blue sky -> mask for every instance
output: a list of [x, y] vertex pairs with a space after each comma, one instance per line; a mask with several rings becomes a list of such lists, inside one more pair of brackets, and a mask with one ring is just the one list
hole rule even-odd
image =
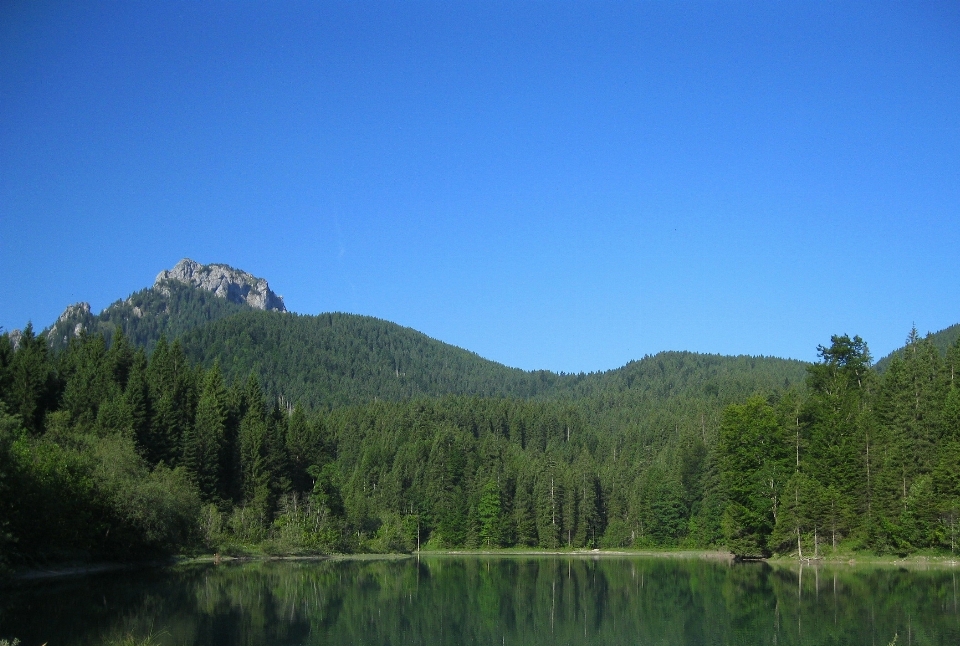
[[832, 333], [861, 334], [878, 358], [901, 344], [914, 322], [922, 333], [960, 322], [960, 6], [955, 3], [740, 2], [269, 3], [255, 2], [5, 2], [0, 8], [0, 327], [46, 326], [71, 302], [88, 300], [96, 311], [144, 286], [183, 257], [230, 264], [266, 278], [296, 312], [346, 311], [388, 319], [508, 365], [571, 372], [607, 369], [664, 349], [813, 358]]

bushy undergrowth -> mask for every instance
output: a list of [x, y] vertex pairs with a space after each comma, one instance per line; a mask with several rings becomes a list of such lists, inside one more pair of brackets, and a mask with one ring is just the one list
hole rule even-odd
[[168, 552], [194, 540], [199, 501], [196, 489], [182, 469], [170, 469], [162, 464], [151, 470], [138, 453], [131, 438], [117, 435], [51, 433], [39, 438], [29, 435], [19, 424], [17, 418], [0, 410], [0, 472], [4, 489], [12, 494], [3, 496], [3, 557], [8, 565], [25, 564], [47, 560], [81, 560], [91, 558], [127, 558], [146, 557]]

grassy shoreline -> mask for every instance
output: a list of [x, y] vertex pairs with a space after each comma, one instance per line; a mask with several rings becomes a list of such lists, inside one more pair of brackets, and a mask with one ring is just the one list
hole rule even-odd
[[[960, 556], [954, 555], [922, 554], [914, 554], [903, 557], [892, 555], [876, 555], [868, 553], [841, 553], [822, 557], [818, 559], [804, 559], [802, 563], [804, 567], [816, 567], [825, 566], [836, 567], [840, 566], [853, 567], [863, 566], [912, 568], [919, 569], [948, 569], [960, 566]], [[801, 562], [796, 555], [785, 555], [763, 559], [769, 564], [775, 566], [795, 566]]]
[[[248, 553], [228, 555], [206, 554], [194, 556], [177, 556], [162, 560], [131, 562], [110, 562], [63, 564], [17, 570], [9, 573], [6, 583], [27, 582], [151, 568], [163, 568], [210, 563], [244, 563], [282, 561], [349, 561], [404, 560], [414, 558], [476, 557], [513, 558], [548, 557], [701, 559], [733, 564], [736, 558], [730, 553], [722, 550], [658, 549], [559, 549], [504, 548], [500, 549], [432, 549], [409, 553], [304, 554], [274, 554], [252, 551]], [[800, 562], [795, 555], [776, 556], [754, 561], [776, 567], [794, 567], [801, 563], [805, 567], [892, 567], [916, 569], [948, 569], [960, 567], [960, 556], [917, 554], [905, 557], [872, 555], [868, 553], [842, 553]]]

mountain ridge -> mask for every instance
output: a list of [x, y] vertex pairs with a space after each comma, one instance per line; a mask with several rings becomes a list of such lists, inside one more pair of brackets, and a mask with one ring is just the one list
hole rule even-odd
[[152, 285], [93, 314], [86, 303], [71, 305], [46, 331], [49, 344], [56, 352], [66, 347], [70, 339], [84, 332], [112, 337], [118, 329], [135, 345], [151, 351], [161, 336], [179, 338], [189, 358], [209, 367], [218, 362], [229, 379], [244, 379], [255, 373], [267, 392], [313, 407], [327, 408], [381, 401], [450, 395], [533, 398], [577, 398], [628, 392], [641, 382], [646, 396], [661, 400], [680, 390], [715, 398], [725, 390], [738, 393], [769, 390], [802, 383], [808, 363], [775, 357], [726, 356], [681, 352], [663, 352], [627, 362], [623, 366], [588, 374], [569, 374], [513, 368], [403, 326], [375, 317], [333, 312], [311, 315], [288, 312], [281, 298], [272, 292], [266, 280], [222, 263], [203, 265], [185, 258], [168, 270], [161, 271]]
[[137, 345], [152, 349], [161, 334], [176, 337], [199, 325], [248, 309], [287, 313], [283, 298], [272, 291], [267, 280], [222, 263], [201, 264], [185, 257], [172, 268], [160, 271], [152, 285], [110, 304], [98, 314], [92, 314], [89, 303], [81, 302], [69, 305], [53, 324], [44, 329], [51, 349], [61, 350], [75, 337], [83, 332], [104, 334], [110, 339], [118, 327]]

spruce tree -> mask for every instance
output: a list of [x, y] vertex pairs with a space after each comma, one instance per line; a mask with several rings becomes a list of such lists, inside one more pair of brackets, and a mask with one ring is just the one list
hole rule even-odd
[[521, 476], [516, 488], [516, 497], [514, 507], [514, 512], [516, 532], [516, 540], [518, 545], [533, 547], [538, 544], [536, 509], [534, 502], [534, 495], [532, 489], [532, 482], [529, 476]]
[[298, 403], [288, 417], [287, 421], [285, 439], [286, 447], [289, 458], [291, 485], [297, 492], [308, 492], [312, 487], [312, 479], [307, 471], [308, 467], [317, 462], [313, 459], [317, 451], [318, 438], [314, 436], [303, 407]]
[[156, 461], [150, 453], [150, 394], [147, 376], [147, 360], [143, 350], [137, 350], [132, 359], [125, 390], [123, 397], [130, 414], [131, 427], [140, 454], [152, 462]]
[[[801, 454], [800, 468], [806, 477], [816, 482], [816, 487], [826, 488], [836, 492], [834, 513], [844, 520], [843, 524], [852, 526], [859, 523], [861, 529], [870, 522], [879, 475], [876, 467], [881, 440], [873, 423], [872, 404], [876, 376], [871, 367], [872, 360], [867, 344], [859, 336], [833, 335], [830, 347], [818, 346], [820, 361], [808, 369], [808, 386], [810, 394], [800, 417], [807, 451]], [[809, 513], [820, 518], [812, 509]]]
[[241, 491], [244, 504], [254, 506], [264, 517], [272, 506], [267, 440], [267, 423], [255, 408], [250, 408], [241, 422], [239, 434]]
[[206, 374], [203, 391], [197, 406], [196, 421], [183, 436], [183, 465], [191, 474], [205, 501], [215, 501], [220, 493], [220, 479], [226, 420], [226, 393], [219, 365], [215, 364]]
[[6, 394], [9, 413], [19, 415], [25, 428], [34, 433], [39, 433], [42, 429], [43, 419], [47, 409], [53, 406], [56, 397], [57, 383], [53, 365], [50, 360], [45, 335], [34, 336], [32, 324], [28, 323], [20, 336], [18, 347], [10, 360], [8, 381], [9, 385]]
[[491, 477], [486, 483], [481, 490], [477, 508], [480, 525], [479, 536], [481, 545], [487, 548], [498, 547], [502, 546], [501, 511], [502, 507], [500, 487], [496, 479]]

